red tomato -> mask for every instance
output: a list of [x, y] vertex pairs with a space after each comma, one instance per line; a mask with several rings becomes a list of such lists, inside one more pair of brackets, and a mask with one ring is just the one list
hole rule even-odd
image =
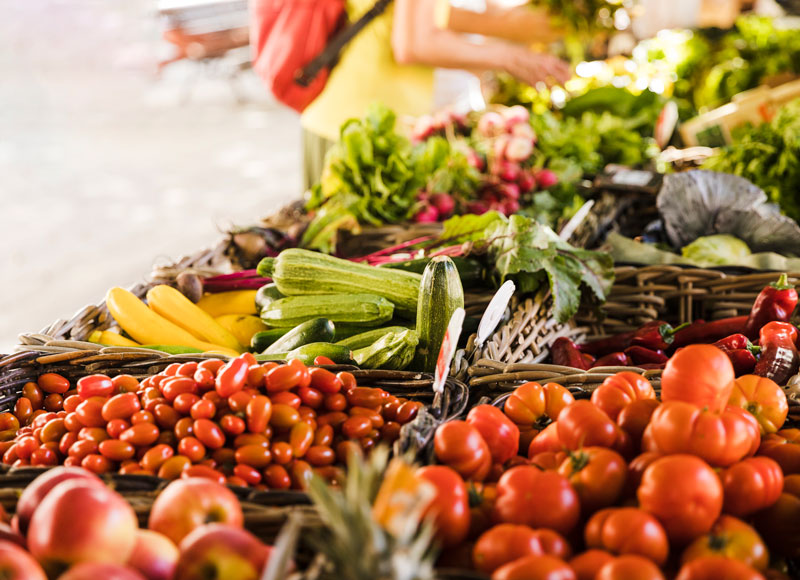
[[91, 397], [106, 397], [112, 395], [115, 389], [113, 382], [108, 376], [100, 374], [85, 376], [78, 380], [77, 385], [77, 392], [80, 397], [85, 400]]
[[533, 555], [518, 559], [497, 569], [491, 576], [491, 580], [576, 580], [576, 576], [572, 568], [563, 561], [553, 556], [545, 555]]
[[434, 519], [435, 536], [444, 548], [452, 547], [462, 542], [467, 536], [470, 525], [469, 497], [465, 483], [459, 474], [454, 470], [446, 466], [433, 465], [420, 468], [416, 472], [417, 476], [432, 485], [435, 489], [435, 494], [426, 510], [425, 515], [432, 515]]
[[186, 479], [194, 477], [201, 477], [215, 481], [221, 485], [225, 485], [226, 479], [222, 473], [212, 468], [205, 465], [192, 465], [182, 471], [180, 476], [182, 479]]
[[792, 429], [781, 430], [776, 433], [767, 435], [763, 440], [758, 452], [759, 455], [763, 455], [769, 457], [777, 462], [783, 470], [784, 475], [796, 474], [800, 474], [800, 429]]
[[69, 390], [70, 384], [68, 380], [61, 375], [53, 373], [46, 373], [41, 375], [40, 375], [37, 381], [38, 386], [46, 393], [64, 394]]
[[308, 376], [308, 371], [305, 367], [300, 365], [285, 364], [274, 368], [268, 372], [265, 379], [266, 383], [266, 389], [268, 393], [276, 393], [282, 391], [286, 391], [300, 386], [305, 376]]
[[601, 447], [587, 447], [579, 451], [571, 452], [558, 468], [558, 472], [567, 479], [579, 496], [583, 513], [588, 514], [615, 503], [621, 495], [626, 481], [627, 472], [625, 460], [615, 451]]
[[621, 410], [616, 420], [618, 425], [626, 432], [630, 435], [631, 439], [638, 444], [642, 439], [645, 429], [649, 423], [653, 413], [660, 404], [659, 400], [653, 399], [640, 399], [632, 402]]
[[663, 402], [682, 401], [694, 404], [702, 408], [706, 407], [712, 412], [721, 412], [727, 405], [733, 386], [735, 375], [733, 367], [727, 355], [716, 346], [705, 344], [697, 344], [688, 346], [675, 353], [666, 364], [661, 377], [661, 398]]
[[178, 453], [188, 458], [191, 462], [196, 463], [202, 460], [206, 454], [205, 446], [196, 438], [191, 436], [188, 436], [181, 439], [178, 444]]
[[545, 528], [541, 528], [533, 531], [541, 543], [544, 554], [555, 556], [564, 560], [568, 560], [572, 555], [572, 548], [565, 538], [560, 534], [552, 530]]
[[247, 381], [250, 363], [245, 359], [240, 357], [231, 360], [223, 367], [218, 371], [215, 381], [215, 391], [222, 397], [228, 397], [243, 389]]
[[269, 466], [263, 471], [264, 481], [270, 489], [289, 489], [291, 486], [291, 480], [289, 475], [285, 468], [281, 465], [274, 464]]
[[754, 523], [773, 555], [783, 556], [787, 558], [800, 558], [800, 475], [794, 474], [785, 476], [783, 491], [776, 502], [768, 508], [757, 513], [754, 518]]
[[527, 526], [510, 524], [500, 524], [491, 528], [480, 536], [474, 546], [472, 554], [472, 563], [477, 570], [486, 574], [491, 574], [500, 567], [523, 557], [544, 554], [540, 541], [536, 536], [534, 530]]
[[137, 395], [134, 393], [125, 393], [113, 396], [103, 404], [101, 412], [102, 416], [105, 421], [110, 421], [114, 419], [129, 419], [135, 413], [141, 409], [141, 405]]
[[553, 422], [535, 435], [530, 442], [528, 449], [528, 457], [532, 458], [542, 453], [550, 452], [557, 453], [564, 451], [564, 446], [559, 439], [558, 430], [558, 422]]
[[626, 555], [614, 559], [603, 566], [596, 575], [595, 580], [664, 580], [664, 577], [658, 567], [649, 560], [640, 556], [632, 555]]
[[104, 427], [106, 423], [102, 416], [102, 409], [106, 399], [103, 397], [95, 396], [85, 400], [78, 405], [75, 412], [78, 420], [84, 427]]
[[309, 370], [310, 378], [310, 386], [314, 389], [324, 394], [334, 394], [339, 392], [342, 388], [342, 381], [340, 377], [328, 370], [320, 368], [313, 368]]
[[256, 444], [241, 446], [235, 451], [235, 459], [237, 463], [244, 464], [257, 469], [263, 469], [272, 462], [272, 453], [269, 448]]
[[600, 548], [619, 555], [635, 554], [649, 559], [660, 566], [665, 563], [668, 555], [669, 544], [665, 530], [656, 518], [641, 509], [630, 507], [610, 508], [599, 511], [588, 521], [584, 532], [586, 545], [591, 548]]
[[687, 453], [699, 456], [713, 466], [729, 466], [745, 457], [754, 447], [754, 437], [759, 437], [751, 423], [740, 410], [725, 411], [719, 414], [706, 411], [691, 403], [680, 401], [670, 401], [662, 404], [653, 414], [651, 421], [651, 433], [654, 443], [661, 452], [667, 454]]
[[252, 433], [263, 433], [266, 429], [272, 416], [273, 408], [271, 401], [268, 396], [259, 395], [250, 398], [246, 405], [247, 428]]
[[639, 486], [644, 472], [651, 464], [663, 455], [657, 452], [645, 452], [634, 458], [628, 465], [627, 470], [626, 482], [624, 492], [624, 497], [635, 498]]
[[765, 545], [755, 529], [738, 519], [731, 516], [723, 515], [714, 525], [709, 533], [699, 537], [687, 547], [683, 553], [681, 561], [684, 564], [696, 559], [711, 556], [722, 556], [740, 561], [763, 572], [767, 567], [769, 562], [769, 556]]
[[722, 485], [716, 473], [703, 461], [695, 456], [678, 454], [663, 457], [655, 461], [645, 470], [637, 495], [641, 509], [652, 514], [661, 522], [670, 540], [678, 544], [687, 542], [704, 533], [708, 532], [721, 513], [723, 497]]
[[575, 450], [587, 446], [613, 447], [618, 441], [618, 427], [607, 415], [591, 402], [587, 400], [578, 400], [565, 408], [561, 413], [557, 422], [559, 439], [566, 449]]
[[201, 399], [192, 404], [190, 410], [190, 414], [193, 419], [212, 419], [216, 413], [216, 407], [214, 403], [205, 399]]
[[564, 387], [556, 383], [548, 383], [544, 385], [534, 382], [530, 382], [517, 387], [504, 403], [504, 412], [511, 420], [521, 428], [531, 429], [535, 428], [539, 429], [544, 427], [551, 421], [557, 420], [563, 408], [574, 402], [574, 396]]
[[226, 434], [234, 436], [240, 435], [245, 431], [246, 427], [245, 421], [241, 418], [237, 416], [229, 414], [223, 415], [220, 420], [220, 426]]
[[723, 512], [740, 517], [752, 514], [771, 505], [777, 501], [782, 491], [784, 482], [784, 475], [778, 463], [768, 457], [757, 456], [746, 459], [729, 467], [719, 474], [723, 485], [724, 497]]
[[519, 447], [519, 429], [499, 408], [486, 404], [473, 407], [467, 415], [466, 422], [476, 428], [488, 446], [494, 463], [502, 464], [517, 455]]
[[114, 440], [113, 439], [100, 442], [98, 448], [101, 455], [102, 455], [110, 460], [119, 462], [133, 458], [136, 452], [136, 450], [132, 444], [119, 440]]
[[140, 423], [132, 426], [120, 434], [120, 440], [130, 443], [135, 446], [139, 447], [151, 445], [157, 441], [160, 432], [157, 426], [152, 423]]
[[602, 384], [592, 392], [591, 401], [612, 419], [616, 421], [620, 412], [631, 403], [638, 400], [652, 400], [656, 398], [655, 392], [648, 380], [641, 375], [630, 371], [625, 371], [606, 378]]
[[157, 472], [166, 461], [174, 456], [174, 450], [169, 445], [163, 444], [158, 444], [146, 451], [142, 456], [140, 462], [142, 468], [149, 471]]
[[745, 375], [735, 380], [728, 404], [745, 409], [755, 417], [759, 424], [762, 435], [776, 432], [784, 425], [788, 412], [788, 401], [782, 388], [769, 378], [752, 375]]
[[220, 449], [225, 443], [225, 434], [216, 423], [208, 419], [198, 419], [194, 421], [192, 426], [195, 437], [204, 444], [207, 448], [214, 449]]
[[434, 451], [439, 461], [453, 468], [465, 479], [471, 479], [477, 481], [482, 481], [488, 473], [491, 466], [491, 457], [489, 449], [477, 429], [464, 421], [455, 420], [447, 422], [437, 427], [434, 438]]
[[578, 496], [565, 477], [553, 472], [544, 472], [532, 466], [519, 466], [506, 471], [497, 483], [497, 497], [494, 508], [494, 521], [528, 525], [535, 528], [546, 527], [566, 535], [577, 524], [580, 514], [580, 504]]
[[613, 555], [603, 550], [594, 549], [590, 549], [576, 556], [568, 562], [574, 571], [578, 580], [595, 580], [597, 574], [604, 565], [616, 558]]
[[719, 556], [710, 556], [694, 560], [682, 566], [675, 580], [718, 580], [722, 579], [729, 580], [764, 580], [764, 576], [756, 570], [739, 561]]

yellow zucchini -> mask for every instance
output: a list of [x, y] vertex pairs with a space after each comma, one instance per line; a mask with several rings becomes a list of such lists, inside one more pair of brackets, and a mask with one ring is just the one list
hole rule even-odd
[[188, 331], [200, 340], [241, 352], [244, 350], [240, 343], [233, 334], [219, 324], [207, 313], [193, 303], [178, 290], [166, 285], [157, 285], [150, 289], [147, 293], [148, 306], [157, 314]]
[[140, 347], [140, 344], [121, 335], [121, 334], [106, 330], [101, 331], [95, 330], [89, 337], [87, 341], [108, 346]]
[[205, 294], [196, 305], [213, 317], [217, 317], [227, 314], [239, 314], [258, 315], [259, 313], [255, 301], [257, 290], [235, 290], [219, 293]]
[[110, 313], [123, 330], [135, 340], [141, 344], [164, 344], [188, 346], [200, 349], [206, 352], [217, 352], [231, 356], [238, 356], [237, 352], [218, 345], [211, 344], [195, 338], [192, 334], [155, 313], [133, 294], [123, 288], [115, 287], [107, 291], [106, 304]]
[[259, 317], [251, 315], [233, 314], [227, 314], [215, 318], [215, 321], [221, 326], [231, 332], [241, 345], [249, 345], [253, 336], [257, 333], [268, 330], [268, 327], [263, 323]]

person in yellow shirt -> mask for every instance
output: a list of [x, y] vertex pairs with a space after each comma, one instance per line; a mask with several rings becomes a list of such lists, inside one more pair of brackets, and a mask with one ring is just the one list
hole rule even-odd
[[[515, 40], [551, 42], [558, 37], [558, 32], [551, 28], [545, 15], [526, 6], [510, 9], [491, 9], [481, 13], [450, 9], [445, 0], [395, 0], [392, 6], [357, 35], [344, 50], [338, 63], [333, 69], [322, 93], [302, 113], [304, 165], [304, 185], [308, 188], [319, 181], [326, 152], [338, 138], [341, 125], [348, 119], [363, 116], [370, 104], [380, 101], [401, 116], [418, 116], [430, 112], [433, 105], [435, 67], [480, 71], [503, 70], [531, 85], [543, 82], [550, 84], [565, 82], [569, 77], [569, 65], [550, 54], [532, 51], [524, 44], [499, 38], [507, 28]], [[374, 0], [346, 0], [348, 18], [352, 23], [374, 5]], [[464, 33], [491, 36], [477, 41]]]

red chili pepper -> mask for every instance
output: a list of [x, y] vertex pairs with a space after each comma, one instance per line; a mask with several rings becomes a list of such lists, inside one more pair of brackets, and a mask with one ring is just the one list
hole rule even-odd
[[755, 355], [751, 350], [745, 349], [722, 349], [729, 358], [732, 364], [737, 377], [743, 375], [753, 373], [757, 363], [757, 359]]
[[584, 370], [588, 370], [590, 367], [586, 360], [583, 358], [583, 354], [577, 347], [573, 341], [565, 337], [559, 337], [553, 344], [550, 349], [552, 357], [553, 364], [572, 367]]
[[721, 319], [710, 322], [695, 321], [691, 325], [676, 332], [671, 347], [673, 349], [692, 344], [707, 343], [712, 343], [733, 334], [742, 332], [748, 319], [747, 315]]
[[632, 346], [624, 351], [635, 365], [646, 364], [659, 364], [667, 362], [668, 358], [662, 349], [651, 350], [641, 346]]
[[673, 343], [675, 333], [689, 324], [689, 322], [674, 328], [669, 324], [663, 321], [656, 320], [646, 324], [636, 331], [630, 342], [630, 346], [639, 346], [653, 350], [665, 350]]
[[630, 345], [630, 341], [633, 337], [635, 333], [632, 331], [614, 335], [600, 339], [595, 340], [578, 346], [581, 351], [596, 356], [603, 356], [610, 353], [622, 351]]
[[600, 367], [630, 366], [630, 360], [624, 352], [615, 352], [604, 356], [596, 360], [591, 368]]
[[721, 349], [726, 350], [735, 350], [756, 348], [744, 334], [736, 333], [722, 339], [713, 343], [713, 346], [716, 346]]
[[759, 294], [754, 303], [743, 332], [751, 339], [755, 339], [762, 327], [771, 321], [788, 322], [798, 302], [798, 293], [795, 287], [788, 282], [787, 274], [783, 273], [778, 281], [765, 287]]
[[587, 353], [582, 353], [582, 357], [586, 365], [590, 367], [594, 364], [595, 360], [595, 357]]
[[773, 321], [768, 323], [761, 328], [759, 335], [759, 340], [762, 351], [761, 355], [755, 367], [754, 374], [769, 378], [781, 385], [785, 384], [788, 379], [795, 374], [800, 366], [800, 356], [795, 345], [798, 335], [797, 328], [790, 323]]

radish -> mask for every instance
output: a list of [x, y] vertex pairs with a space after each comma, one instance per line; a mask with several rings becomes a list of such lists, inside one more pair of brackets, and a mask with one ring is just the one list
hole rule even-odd
[[496, 161], [501, 162], [505, 159], [507, 149], [511, 141], [511, 137], [507, 135], [503, 134], [498, 136], [494, 141], [493, 146], [493, 156]]
[[422, 209], [417, 212], [413, 218], [416, 223], [428, 223], [437, 222], [439, 219], [439, 214], [438, 210], [434, 207], [430, 205], [425, 205]]
[[517, 163], [506, 161], [502, 161], [497, 166], [497, 175], [503, 180], [509, 182], [516, 182], [520, 173], [520, 167]]
[[481, 201], [474, 201], [467, 203], [467, 211], [473, 214], [480, 215], [486, 213], [489, 209], [488, 205]]
[[507, 183], [501, 185], [498, 189], [502, 196], [508, 199], [517, 200], [520, 196], [520, 189], [518, 185], [514, 183]]
[[436, 130], [435, 119], [430, 115], [423, 115], [418, 118], [412, 132], [412, 139], [415, 141], [422, 141], [428, 138], [434, 134]]
[[503, 110], [502, 114], [505, 120], [506, 126], [509, 130], [515, 125], [524, 123], [529, 125], [530, 119], [530, 113], [526, 108], [521, 105], [517, 105], [510, 107]]
[[527, 160], [533, 154], [533, 142], [530, 138], [524, 137], [511, 137], [505, 149], [505, 155], [509, 161], [520, 162]]
[[535, 175], [538, 187], [542, 190], [547, 189], [555, 185], [559, 182], [557, 175], [551, 170], [547, 169], [543, 169], [539, 171]]
[[520, 205], [517, 201], [512, 199], [508, 199], [501, 204], [501, 208], [500, 210], [503, 214], [507, 216], [511, 215], [515, 213], [520, 209]]
[[484, 158], [473, 149], [470, 148], [466, 153], [469, 164], [474, 168], [481, 172], [485, 170], [486, 163]]
[[416, 198], [418, 201], [427, 202], [430, 196], [428, 192], [424, 190], [421, 190], [417, 193]]
[[532, 127], [527, 123], [518, 123], [512, 127], [511, 132], [512, 136], [519, 137], [523, 137], [528, 139], [535, 144], [536, 140], [536, 135]]
[[493, 137], [505, 132], [506, 121], [501, 114], [492, 111], [488, 111], [481, 116], [477, 127], [479, 134], [485, 137]]
[[448, 193], [435, 193], [430, 198], [430, 203], [435, 207], [439, 214], [439, 216], [443, 218], [451, 215], [455, 209], [455, 201]]
[[528, 170], [525, 170], [520, 173], [517, 183], [521, 192], [526, 193], [533, 191], [536, 188], [537, 184], [536, 178], [532, 172]]

